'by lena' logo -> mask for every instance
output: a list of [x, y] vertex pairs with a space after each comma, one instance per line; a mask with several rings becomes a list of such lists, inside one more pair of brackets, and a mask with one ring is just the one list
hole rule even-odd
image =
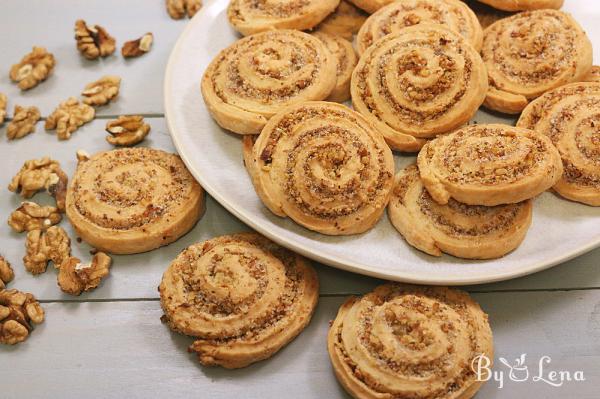
[[513, 382], [522, 382], [531, 381], [537, 383], [544, 383], [554, 387], [560, 387], [568, 382], [583, 382], [585, 379], [583, 371], [551, 370], [551, 356], [542, 356], [537, 363], [537, 370], [532, 369], [532, 374], [526, 364], [526, 354], [523, 354], [511, 364], [508, 360], [502, 357], [498, 358], [502, 366], [492, 371], [491, 364], [491, 360], [484, 354], [480, 354], [473, 359], [471, 365], [472, 369], [476, 375], [478, 381], [486, 381], [493, 380], [497, 382], [499, 390], [504, 387], [506, 378]]

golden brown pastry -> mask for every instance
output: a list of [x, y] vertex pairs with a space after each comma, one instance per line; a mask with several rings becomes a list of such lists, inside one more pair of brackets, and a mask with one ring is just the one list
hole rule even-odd
[[254, 233], [244, 233], [219, 237], [190, 246], [177, 257], [165, 272], [159, 287], [162, 307], [165, 313], [164, 319], [173, 330], [199, 338], [190, 347], [190, 352], [196, 352], [201, 363], [209, 366], [218, 365], [228, 368], [240, 368], [270, 357], [293, 339], [308, 325], [318, 301], [318, 282], [316, 273], [307, 260]]
[[477, 0], [463, 0], [474, 13], [477, 17], [483, 29], [487, 28], [489, 26], [500, 19], [505, 18], [514, 14], [513, 12], [499, 10], [488, 5], [482, 3]]
[[334, 36], [320, 32], [315, 32], [314, 35], [322, 41], [335, 58], [337, 63], [336, 84], [334, 88], [326, 100], [340, 103], [350, 99], [350, 83], [353, 70], [358, 61], [358, 57], [351, 43], [340, 36]]
[[208, 110], [219, 125], [225, 129], [241, 134], [259, 134], [269, 118], [287, 106], [309, 100], [322, 100], [327, 98], [336, 85], [336, 61], [323, 42], [312, 35], [297, 31], [287, 30], [278, 30], [258, 34], [243, 38], [219, 53], [205, 71], [202, 81], [202, 93]]
[[381, 8], [396, 0], [348, 0], [357, 7], [365, 11], [370, 14], [374, 13]]
[[551, 9], [558, 9], [562, 7], [564, 0], [478, 0], [481, 2], [489, 5], [500, 10], [509, 11], [523, 11], [528, 10]]
[[235, 29], [244, 35], [249, 35], [265, 31], [280, 29], [291, 29], [302, 30], [311, 29], [317, 25], [336, 9], [339, 4], [340, 0], [274, 0], [264, 1], [242, 0], [231, 0], [227, 10], [227, 16], [230, 23]]
[[247, 166], [260, 198], [276, 215], [289, 217], [299, 224], [311, 230], [330, 235], [346, 235], [362, 233], [373, 227], [380, 218], [389, 200], [393, 182], [394, 164], [392, 154], [381, 135], [358, 113], [341, 104], [324, 102], [306, 102], [288, 108], [272, 118], [262, 132], [254, 145], [252, 157], [247, 156]]
[[435, 256], [441, 256], [443, 252], [462, 258], [475, 259], [492, 259], [501, 257], [518, 247], [523, 240], [531, 223], [532, 213], [532, 201], [528, 200], [515, 204], [500, 205], [493, 207], [463, 204], [452, 199], [445, 205], [440, 205], [434, 201], [422, 184], [417, 166], [412, 165], [397, 173], [393, 194], [388, 207], [388, 215], [392, 223], [409, 244], [422, 251]]
[[460, 34], [478, 51], [482, 48], [483, 31], [473, 11], [465, 4], [458, 0], [406, 0], [394, 2], [380, 9], [368, 18], [361, 28], [357, 36], [357, 45], [358, 53], [362, 54], [372, 44], [384, 36], [398, 32], [407, 27], [425, 23], [439, 24]]
[[329, 354], [336, 376], [343, 387], [355, 398], [366, 399], [410, 398], [465, 399], [473, 397], [483, 384], [478, 379], [471, 365], [483, 355], [493, 362], [493, 339], [487, 316], [476, 302], [464, 291], [442, 287], [427, 287], [388, 283], [359, 298], [351, 298], [342, 305], [329, 331], [327, 343]]
[[354, 34], [357, 33], [369, 15], [348, 1], [344, 0], [341, 0], [338, 6], [333, 13], [332, 13], [315, 28], [317, 31], [333, 35], [340, 36], [348, 40], [352, 40]]
[[90, 245], [102, 251], [117, 254], [127, 254], [145, 252], [173, 242], [189, 231], [196, 223], [204, 211], [204, 191], [194, 179], [178, 156], [154, 149], [138, 147], [102, 152], [78, 164], [77, 170], [67, 192], [67, 215], [77, 234]]
[[520, 113], [530, 101], [538, 97], [545, 92], [571, 82], [582, 81], [588, 74], [592, 66], [592, 46], [584, 31], [570, 15], [557, 10], [541, 10], [521, 13], [500, 20], [485, 29], [482, 56], [488, 70], [490, 89], [484, 105], [493, 110], [511, 114]]
[[568, 199], [594, 206], [600, 206], [600, 143], [598, 139], [600, 135], [600, 83], [573, 83], [546, 93], [531, 103], [523, 112], [516, 126], [534, 130], [549, 137], [558, 150], [562, 159], [564, 170], [562, 177], [553, 188], [559, 194]]
[[446, 133], [466, 123], [475, 113], [484, 100], [487, 90], [487, 75], [484, 64], [476, 50], [459, 35], [439, 25], [429, 24], [419, 24], [384, 37], [371, 46], [361, 57], [352, 77], [351, 92], [354, 109], [365, 116], [384, 136], [391, 148], [400, 151], [418, 151], [428, 139], [442, 133]]
[[418, 155], [417, 160], [422, 182], [433, 199], [440, 204], [447, 204], [450, 198], [466, 204], [493, 206], [520, 202], [534, 197], [552, 187], [561, 177], [563, 169], [559, 153], [548, 137], [530, 130], [497, 124], [467, 126], [451, 134], [441, 136], [429, 142]]
[[583, 80], [583, 81], [588, 82], [600, 82], [600, 66], [593, 66], [589, 73], [588, 74]]

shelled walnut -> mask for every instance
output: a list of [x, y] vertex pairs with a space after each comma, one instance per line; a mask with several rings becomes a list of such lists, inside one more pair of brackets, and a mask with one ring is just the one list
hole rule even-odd
[[85, 151], [80, 149], [81, 150], [77, 150], [76, 155], [76, 156], [78, 163], [88, 161], [90, 158], [90, 154]]
[[113, 54], [116, 48], [116, 41], [104, 28], [98, 25], [87, 25], [84, 20], [77, 20], [75, 24], [75, 38], [77, 42], [77, 48], [84, 57], [91, 60], [97, 59], [99, 57], [105, 57]]
[[20, 207], [13, 211], [7, 223], [13, 228], [13, 230], [19, 233], [26, 231], [39, 230], [45, 230], [59, 223], [63, 219], [58, 208], [51, 206], [41, 206], [33, 202], [27, 202], [22, 203]]
[[4, 289], [0, 291], [0, 343], [3, 344], [13, 345], [22, 342], [27, 339], [30, 333], [33, 329], [32, 324], [39, 324], [43, 322], [45, 316], [43, 308], [32, 294], [21, 292], [13, 289], [9, 290]]
[[79, 295], [84, 291], [94, 290], [100, 283], [102, 279], [108, 275], [112, 260], [108, 255], [102, 252], [98, 252], [93, 257], [91, 263], [87, 264], [83, 264], [80, 259], [73, 257], [70, 258], [61, 265], [58, 276], [58, 284], [63, 292], [73, 295]]
[[10, 264], [4, 257], [0, 255], [0, 289], [4, 289], [6, 285], [7, 284], [14, 279], [14, 272]]
[[147, 136], [151, 129], [150, 125], [146, 124], [142, 116], [132, 115], [134, 116], [120, 116], [118, 119], [108, 122], [106, 126], [106, 131], [111, 134], [105, 138], [111, 144], [118, 146], [132, 146], [142, 141]]
[[35, 127], [41, 116], [39, 109], [35, 106], [27, 107], [22, 107], [16, 104], [14, 111], [14, 115], [12, 120], [7, 127], [7, 136], [9, 140], [19, 139], [26, 136], [35, 131]]
[[105, 76], [100, 79], [85, 86], [85, 87], [81, 94], [84, 96], [83, 102], [88, 105], [97, 106], [108, 104], [112, 100], [119, 94], [121, 78], [117, 76], [112, 76]]
[[45, 272], [49, 261], [53, 262], [56, 268], [59, 268], [63, 262], [69, 258], [71, 253], [70, 240], [65, 230], [60, 227], [52, 226], [47, 231], [37, 230], [33, 230], [27, 233], [26, 250], [26, 255], [23, 259], [24, 264], [27, 271], [35, 275], [40, 274]]
[[39, 191], [45, 190], [55, 198], [58, 209], [62, 212], [65, 208], [65, 203], [68, 180], [67, 176], [61, 168], [59, 162], [52, 160], [47, 157], [36, 160], [27, 160], [20, 171], [12, 179], [8, 187], [11, 192], [19, 193], [23, 198], [30, 198]]
[[183, 18], [187, 14], [189, 18], [192, 18], [202, 6], [202, 0], [166, 0], [166, 7], [169, 14], [172, 18], [177, 20]]
[[121, 50], [123, 57], [127, 58], [134, 57], [138, 57], [150, 51], [153, 43], [153, 34], [149, 32], [139, 38], [131, 41], [125, 42]]
[[0, 94], [0, 127], [4, 122], [4, 120], [6, 116], [7, 102], [7, 98], [5, 94], [1, 93]]
[[49, 53], [44, 47], [33, 47], [32, 52], [24, 56], [18, 64], [14, 64], [11, 68], [9, 75], [12, 81], [18, 82], [18, 87], [23, 90], [28, 90], [33, 88], [46, 79], [52, 71], [55, 65], [55, 60], [53, 54]]
[[56, 129], [57, 133], [57, 137], [61, 140], [66, 140], [70, 138], [73, 132], [86, 123], [94, 119], [95, 115], [95, 111], [94, 108], [86, 104], [80, 102], [75, 97], [71, 97], [60, 104], [46, 120], [45, 125], [45, 130], [52, 130]]

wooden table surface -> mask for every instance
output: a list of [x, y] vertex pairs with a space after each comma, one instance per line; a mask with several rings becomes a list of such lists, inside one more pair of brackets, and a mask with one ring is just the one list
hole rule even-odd
[[[332, 372], [325, 346], [328, 324], [347, 295], [366, 293], [382, 281], [317, 265], [321, 286], [320, 304], [310, 326], [292, 343], [270, 359], [237, 371], [201, 367], [185, 349], [193, 340], [170, 331], [159, 319], [161, 315], [157, 289], [162, 273], [173, 258], [187, 245], [216, 236], [248, 229], [209, 197], [205, 216], [188, 235], [168, 247], [145, 254], [115, 257], [110, 276], [96, 290], [76, 298], [62, 293], [56, 284], [56, 271], [51, 267], [41, 276], [32, 276], [23, 269], [24, 235], [16, 234], [4, 223], [0, 223], [0, 252], [13, 264], [17, 278], [8, 286], [33, 293], [43, 302], [47, 317], [27, 341], [14, 347], [0, 346], [0, 398], [149, 398], [153, 397], [260, 398], [347, 398]], [[143, 114], [153, 129], [143, 145], [174, 151], [164, 120], [162, 88], [164, 70], [171, 49], [188, 20], [174, 21], [168, 17], [162, 1], [136, 0], [3, 0], [0, 6], [0, 47], [2, 51], [0, 70], [0, 91], [9, 96], [9, 117], [15, 104], [39, 106], [44, 118], [65, 98], [78, 95], [85, 84], [109, 73], [123, 77], [119, 100], [98, 110], [97, 119], [77, 131], [69, 141], [59, 143], [54, 134], [45, 132], [41, 120], [34, 134], [14, 142], [6, 141], [6, 124], [0, 128], [0, 214], [5, 219], [22, 199], [4, 189], [25, 160], [47, 156], [59, 160], [71, 176], [76, 166], [75, 152], [80, 148], [92, 153], [112, 148], [104, 139], [106, 120], [122, 114]], [[504, 373], [504, 387], [490, 380], [479, 393], [477, 398], [599, 398], [600, 387], [600, 248], [576, 259], [534, 275], [500, 283], [466, 287], [489, 315], [495, 339], [496, 371]], [[126, 61], [119, 55], [96, 61], [87, 61], [76, 52], [72, 26], [78, 18], [104, 26], [117, 39], [118, 46], [151, 30], [156, 38], [152, 51], [140, 58]], [[58, 60], [53, 75], [38, 87], [22, 94], [8, 79], [8, 70], [34, 45], [47, 47]], [[566, 0], [566, 7], [575, 14], [594, 42], [600, 42], [600, 1]], [[567, 381], [559, 388], [534, 377], [539, 375], [539, 359], [549, 355], [552, 363], [544, 365], [543, 377], [551, 371], [582, 371], [586, 381]], [[510, 381], [509, 371], [498, 359], [504, 357], [511, 363], [525, 352], [531, 378], [524, 382]], [[89, 246], [73, 240], [73, 255], [88, 257]], [[36, 201], [51, 201], [43, 194], [37, 194]], [[61, 225], [75, 238], [66, 220]]]

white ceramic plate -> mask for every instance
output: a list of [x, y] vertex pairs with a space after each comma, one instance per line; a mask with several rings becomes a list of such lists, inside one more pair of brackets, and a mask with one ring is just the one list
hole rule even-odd
[[[593, 208], [564, 200], [550, 193], [545, 193], [535, 201], [533, 223], [525, 240], [518, 249], [501, 259], [490, 261], [467, 261], [448, 256], [438, 258], [430, 256], [410, 247], [394, 229], [385, 215], [372, 230], [362, 235], [345, 237], [331, 237], [312, 232], [287, 219], [279, 218], [268, 211], [259, 200], [243, 166], [240, 136], [222, 130], [211, 118], [204, 104], [200, 91], [200, 81], [204, 70], [214, 56], [222, 49], [234, 42], [238, 37], [228, 24], [225, 11], [228, 0], [212, 0], [189, 23], [172, 52], [165, 76], [165, 103], [167, 123], [176, 147], [188, 168], [210, 194], [233, 214], [251, 227], [280, 244], [317, 261], [346, 270], [386, 279], [427, 284], [477, 284], [509, 279], [542, 270], [579, 255], [600, 245], [600, 208]], [[480, 111], [474, 119], [479, 123], [492, 122], [514, 123], [515, 120], [505, 119]], [[395, 155], [397, 170], [412, 162], [415, 157]]]

